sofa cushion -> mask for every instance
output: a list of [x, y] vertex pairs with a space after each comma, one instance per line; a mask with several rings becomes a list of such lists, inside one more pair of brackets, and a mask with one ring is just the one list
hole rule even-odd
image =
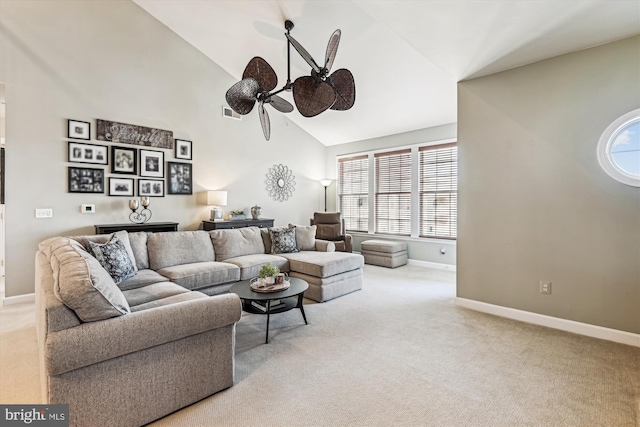
[[258, 227], [245, 227], [247, 228], [216, 230], [210, 231], [211, 241], [215, 249], [216, 261], [224, 261], [227, 259], [245, 255], [260, 254], [265, 254], [265, 249], [264, 244]]
[[269, 232], [269, 228], [260, 228], [261, 238], [262, 236], [263, 244], [265, 249], [264, 253], [269, 254], [271, 253], [271, 246], [272, 244], [270, 234]]
[[134, 306], [131, 309], [132, 312], [138, 312], [154, 308], [182, 303], [182, 302], [195, 300], [198, 299], [209, 298], [205, 294], [195, 291], [186, 291], [185, 293], [169, 296], [165, 298], [158, 299], [142, 304]]
[[272, 244], [271, 247], [271, 253], [274, 254], [291, 253], [298, 252], [296, 245], [296, 231], [294, 226], [293, 228], [287, 227], [271, 227], [269, 231]]
[[240, 276], [239, 280], [247, 280], [259, 276], [259, 272], [262, 266], [268, 263], [271, 263], [280, 269], [280, 271], [287, 272], [289, 271], [289, 263], [287, 259], [277, 255], [269, 254], [256, 254], [252, 255], [248, 255], [232, 258], [225, 260], [225, 263], [230, 263], [236, 265], [240, 270]]
[[200, 230], [196, 231], [148, 233], [147, 238], [147, 244], [150, 268], [157, 271], [164, 268], [178, 265], [201, 262], [208, 262], [214, 260], [214, 250], [208, 235], [206, 231]]
[[73, 310], [80, 319], [86, 322], [97, 321], [130, 313], [130, 308], [124, 296], [111, 277], [102, 267], [96, 258], [89, 254], [79, 242], [68, 238], [58, 237], [44, 241], [40, 244], [40, 248], [49, 258], [54, 276], [54, 292], [57, 298], [67, 306]]
[[220, 262], [210, 261], [204, 262], [185, 264], [168, 267], [159, 270], [156, 272], [166, 277], [173, 282], [187, 289], [196, 289], [201, 287], [210, 286], [240, 280], [240, 270], [236, 265]]
[[407, 252], [407, 243], [405, 242], [394, 241], [384, 240], [366, 240], [361, 243], [361, 250], [366, 251], [372, 251], [374, 252], [391, 254], [404, 251]]
[[133, 254], [136, 267], [140, 270], [145, 269], [149, 269], [149, 260], [147, 246], [147, 233], [142, 231], [141, 232], [129, 233], [128, 234], [130, 244]]
[[115, 233], [108, 234], [94, 235], [73, 236], [68, 238], [79, 241], [87, 252], [92, 253], [92, 250], [88, 242], [93, 242], [99, 244], [104, 244], [111, 240], [116, 235], [124, 245], [136, 271], [138, 268], [135, 255], [130, 241], [129, 234], [126, 230], [122, 230]]
[[363, 267], [364, 263], [364, 258], [358, 254], [339, 252], [315, 252], [307, 251], [298, 253], [282, 254], [280, 255], [289, 260], [290, 268], [291, 272], [296, 272], [312, 276], [324, 278], [349, 271], [358, 269]]
[[289, 224], [289, 228], [295, 227], [295, 231], [296, 245], [298, 251], [312, 251], [316, 250], [315, 238], [317, 227], [316, 225], [309, 226], [305, 226]]
[[136, 272], [130, 256], [121, 240], [115, 234], [108, 242], [101, 244], [89, 242], [89, 245], [93, 254], [99, 262], [102, 267], [106, 270], [113, 279], [116, 285], [129, 278], [135, 276]]
[[133, 307], [142, 304], [180, 294], [189, 292], [188, 290], [174, 283], [168, 282], [162, 282], [135, 289], [124, 291], [122, 292], [133, 312]]
[[167, 282], [168, 278], [163, 276], [152, 270], [148, 269], [140, 269], [136, 274], [136, 275], [118, 284], [118, 287], [123, 291], [134, 289], [153, 284], [161, 282]]

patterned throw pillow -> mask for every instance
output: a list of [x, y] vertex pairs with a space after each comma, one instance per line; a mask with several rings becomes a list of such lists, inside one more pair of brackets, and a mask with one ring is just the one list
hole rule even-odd
[[113, 236], [111, 240], [104, 244], [99, 244], [89, 241], [89, 245], [94, 256], [113, 279], [116, 285], [133, 276], [136, 274], [135, 268], [131, 260], [124, 244], [119, 240], [117, 236]]
[[271, 247], [271, 254], [299, 252], [296, 246], [296, 231], [295, 227], [291, 228], [278, 228], [274, 227], [269, 230], [272, 244]]

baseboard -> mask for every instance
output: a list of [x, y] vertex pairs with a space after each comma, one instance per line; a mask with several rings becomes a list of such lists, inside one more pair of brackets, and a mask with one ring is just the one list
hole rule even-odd
[[636, 334], [632, 333], [579, 322], [540, 314], [496, 305], [468, 299], [456, 297], [454, 302], [457, 306], [515, 320], [547, 327], [596, 338], [615, 342], [637, 347], [640, 347], [640, 334]]
[[408, 264], [411, 265], [421, 266], [431, 268], [450, 271], [456, 272], [456, 265], [452, 265], [448, 264], [425, 261], [412, 259], [408, 259]]
[[2, 305], [5, 306], [12, 305], [29, 302], [34, 302], [35, 300], [35, 293], [29, 293], [31, 294], [27, 294], [10, 297], [4, 297], [2, 300]]

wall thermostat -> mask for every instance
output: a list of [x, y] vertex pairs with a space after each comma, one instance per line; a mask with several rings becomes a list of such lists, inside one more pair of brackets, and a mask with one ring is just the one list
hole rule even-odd
[[81, 207], [81, 213], [91, 213], [91, 214], [95, 213], [95, 205], [93, 204], [82, 204]]

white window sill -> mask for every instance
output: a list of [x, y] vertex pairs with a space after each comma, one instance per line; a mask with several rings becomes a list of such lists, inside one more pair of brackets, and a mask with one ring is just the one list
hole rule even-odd
[[429, 238], [412, 237], [387, 234], [381, 234], [362, 232], [351, 231], [347, 231], [347, 234], [360, 237], [374, 239], [378, 238], [384, 240], [399, 240], [415, 242], [424, 243], [444, 244], [448, 244], [454, 246], [458, 243], [456, 240]]

